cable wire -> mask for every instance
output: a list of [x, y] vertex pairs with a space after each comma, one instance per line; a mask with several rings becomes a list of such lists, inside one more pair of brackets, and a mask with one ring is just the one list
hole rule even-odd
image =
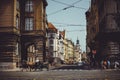
[[50, 0], [64, 5], [66, 5], [68, 6], [64, 8], [56, 11], [49, 14], [47, 15], [49, 16], [55, 14], [64, 10], [66, 10], [73, 7], [76, 8], [87, 10], [86, 8], [78, 7], [74, 6], [74, 4], [75, 4], [81, 1], [81, 0], [74, 2], [72, 5], [64, 3], [59, 1], [54, 0]]
[[82, 31], [87, 31], [85, 30], [70, 30], [72, 31], [68, 31], [66, 32], [71, 32]]
[[65, 26], [85, 26], [87, 25], [75, 24], [70, 24], [57, 22], [51, 22], [55, 24], [60, 24], [60, 26], [64, 25]]
[[72, 4], [67, 4], [59, 1], [53, 0], [51, 0], [60, 4], [61, 4], [74, 7], [75, 8], [87, 10], [86, 8], [74, 6], [75, 4], [83, 0], [79, 0], [75, 2]]

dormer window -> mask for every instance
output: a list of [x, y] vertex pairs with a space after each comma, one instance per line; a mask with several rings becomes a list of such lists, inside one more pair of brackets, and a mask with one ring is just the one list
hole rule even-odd
[[33, 12], [33, 1], [31, 0], [27, 0], [25, 4], [25, 12]]

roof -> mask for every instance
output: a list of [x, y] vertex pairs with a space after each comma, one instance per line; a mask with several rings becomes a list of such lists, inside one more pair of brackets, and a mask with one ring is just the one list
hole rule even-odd
[[51, 30], [56, 31], [57, 33], [57, 29], [52, 23], [48, 22], [48, 29]]
[[62, 37], [65, 37], [65, 29], [64, 31], [60, 31], [60, 34], [64, 36]]

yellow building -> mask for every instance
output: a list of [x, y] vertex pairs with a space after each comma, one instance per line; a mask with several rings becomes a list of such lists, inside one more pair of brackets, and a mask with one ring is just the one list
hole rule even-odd
[[65, 53], [64, 56], [65, 54], [64, 58], [66, 59], [64, 59], [67, 64], [73, 64], [74, 58], [74, 45], [72, 41], [67, 39], [64, 39], [64, 48], [65, 52], [64, 50]]

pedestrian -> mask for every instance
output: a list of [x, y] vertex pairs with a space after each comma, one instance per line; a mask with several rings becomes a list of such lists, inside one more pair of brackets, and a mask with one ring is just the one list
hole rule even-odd
[[107, 62], [108, 61], [104, 60], [102, 62], [102, 68], [105, 69], [107, 68]]
[[107, 68], [110, 69], [110, 65], [111, 65], [109, 60], [107, 60]]
[[115, 61], [115, 66], [114, 67], [115, 69], [119, 69], [119, 65], [120, 65], [118, 61]]

